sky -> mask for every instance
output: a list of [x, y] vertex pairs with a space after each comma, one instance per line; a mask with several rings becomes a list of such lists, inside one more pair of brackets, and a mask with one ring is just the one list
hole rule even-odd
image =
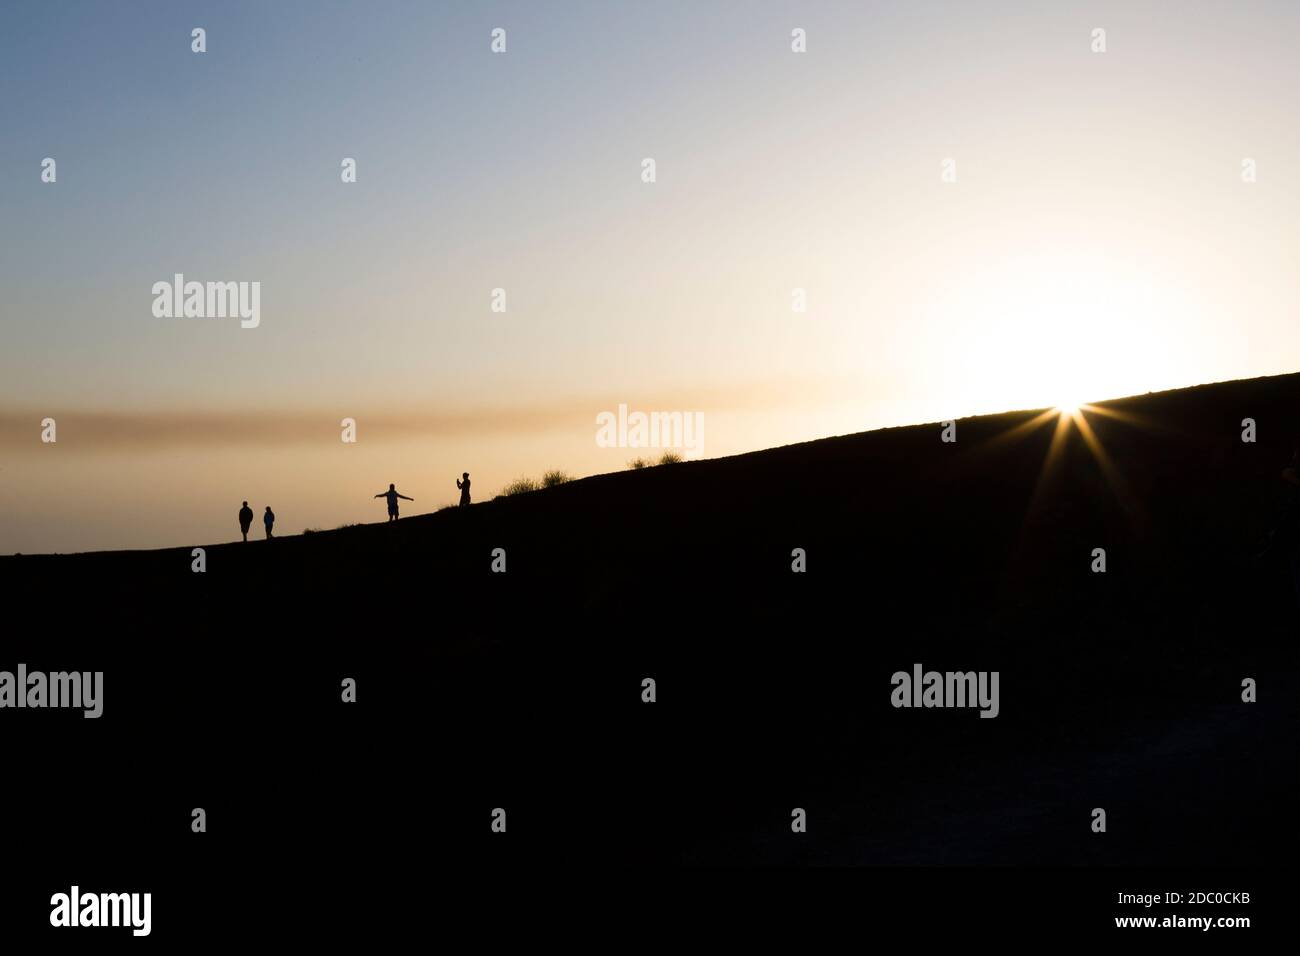
[[[713, 457], [886, 426], [1090, 400], [1300, 369], [1295, 301], [1300, 203], [1300, 5], [1283, 2], [676, 2], [170, 2], [118, 4], [7, 0], [0, 20], [0, 553], [180, 546], [234, 539], [240, 501], [276, 510], [280, 534], [384, 518], [375, 495], [394, 481], [414, 514], [456, 502], [455, 478], [469, 470], [479, 501], [518, 477], [557, 468], [575, 476], [613, 471], [658, 450], [599, 444], [596, 416], [620, 408], [702, 415], [704, 441], [686, 457]], [[260, 283], [259, 319], [156, 316], [154, 283], [186, 280]], [[206, 30], [206, 52], [193, 52], [193, 29]], [[356, 160], [356, 182], [343, 182], [344, 159]], [[505, 53], [491, 50], [495, 28], [505, 29]]]

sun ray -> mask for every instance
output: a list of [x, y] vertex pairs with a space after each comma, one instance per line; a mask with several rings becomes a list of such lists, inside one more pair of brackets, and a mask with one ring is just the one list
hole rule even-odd
[[996, 436], [985, 443], [988, 447], [1004, 444], [1018, 439], [1028, 433], [1036, 430], [1051, 419], [1056, 413], [1056, 409], [1047, 409], [1037, 415]]
[[1157, 426], [1142, 417], [1125, 411], [1081, 402], [1065, 402], [1040, 412], [982, 443], [981, 451], [1003, 446], [1026, 436], [1055, 419], [1055, 427], [1027, 506], [1024, 520], [1027, 525], [1039, 508], [1062, 461], [1072, 426], [1077, 429], [1089, 453], [1099, 465], [1106, 483], [1131, 519], [1138, 522], [1143, 520], [1142, 512], [1123, 475], [1102, 443], [1088, 417], [1094, 414], [1132, 426], [1153, 428]]
[[1111, 457], [1102, 444], [1084, 415], [1080, 414], [1074, 417], [1074, 421], [1090, 451], [1101, 467], [1104, 477], [1124, 509], [1135, 519], [1141, 519], [1141, 510], [1126, 481]]
[[1037, 509], [1048, 484], [1048, 479], [1055, 470], [1063, 455], [1065, 442], [1068, 435], [1071, 419], [1070, 415], [1054, 409], [1048, 412], [1056, 415], [1056, 426], [1035, 485], [1026, 514], [1026, 522]]

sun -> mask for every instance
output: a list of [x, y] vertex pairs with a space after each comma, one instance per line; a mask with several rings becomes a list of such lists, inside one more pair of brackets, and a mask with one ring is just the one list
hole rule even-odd
[[1098, 411], [1097, 407], [1084, 401], [1075, 399], [1066, 399], [1057, 404], [1048, 414], [1055, 412], [1057, 418], [1061, 425], [1067, 429], [1073, 426], [1077, 428], [1086, 435], [1089, 431], [1088, 424], [1088, 415]]

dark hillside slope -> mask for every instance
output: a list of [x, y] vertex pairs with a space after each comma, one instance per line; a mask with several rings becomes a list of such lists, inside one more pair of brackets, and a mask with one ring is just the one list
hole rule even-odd
[[[1288, 860], [1297, 847], [1287, 812], [1296, 787], [1296, 596], [1280, 556], [1257, 557], [1286, 500], [1280, 473], [1300, 439], [1300, 374], [1123, 398], [1086, 414], [1103, 456], [1072, 425], [1047, 469], [1056, 418], [1028, 430], [1033, 411], [959, 420], [955, 445], [941, 442], [939, 424], [889, 429], [724, 458], [608, 475], [455, 511], [266, 542], [207, 546], [207, 573], [192, 574], [190, 549], [0, 559], [7, 607], [36, 611], [7, 644], [5, 663], [105, 669], [114, 724], [169, 753], [145, 800], [124, 793], [110, 811], [172, 853], [169, 814], [203, 801], [240, 825], [218, 853], [235, 853], [271, 819], [296, 821], [285, 845], [302, 858], [345, 844], [369, 854], [396, 846], [429, 861], [526, 862], [1247, 864]], [[1002, 712], [990, 721], [969, 710], [893, 709], [890, 675], [918, 663], [931, 670], [999, 670]], [[492, 806], [510, 810], [510, 840], [494, 839], [486, 823]], [[358, 679], [358, 704], [338, 702], [341, 677]], [[808, 809], [809, 833], [790, 834], [791, 807]], [[1092, 808], [1108, 809], [1108, 833], [1089, 832]], [[52, 796], [45, 825], [77, 809]], [[1240, 702], [1244, 677], [1259, 681], [1259, 703]], [[807, 573], [791, 573], [792, 548], [806, 549]], [[657, 680], [658, 701], [641, 703], [641, 680]], [[506, 549], [507, 573], [490, 571], [494, 548]], [[1243, 418], [1256, 420], [1258, 442], [1241, 441]], [[1092, 573], [1093, 548], [1105, 548], [1107, 572]], [[34, 742], [29, 758], [58, 775]]]

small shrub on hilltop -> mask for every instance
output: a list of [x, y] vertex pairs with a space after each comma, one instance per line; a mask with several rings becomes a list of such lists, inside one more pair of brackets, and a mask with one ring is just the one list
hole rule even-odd
[[571, 476], [560, 470], [550, 470], [545, 473], [540, 481], [543, 488], [552, 488], [572, 480]]
[[635, 470], [639, 470], [659, 465], [663, 465], [679, 463], [683, 461], [682, 457], [678, 452], [672, 451], [666, 451], [657, 461], [651, 458], [643, 457], [636, 458], [628, 462], [628, 468]]
[[531, 478], [525, 477], [521, 477], [507, 485], [502, 491], [502, 496], [509, 496], [527, 493], [539, 490], [539, 484]]

